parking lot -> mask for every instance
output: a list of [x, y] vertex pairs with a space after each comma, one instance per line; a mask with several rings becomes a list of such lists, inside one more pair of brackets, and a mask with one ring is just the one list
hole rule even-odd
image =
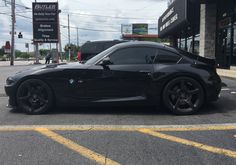
[[220, 162], [227, 164], [235, 164], [236, 153], [235, 148], [236, 124], [228, 124], [226, 125], [199, 125], [177, 126], [129, 126], [89, 125], [58, 125], [6, 126], [0, 126], [1, 152], [1, 164], [97, 164], [157, 164], [206, 164], [204, 163], [213, 164]]
[[132, 165], [173, 164], [226, 164], [232, 165], [236, 163], [236, 81], [223, 78], [224, 85], [221, 94], [221, 99], [217, 102], [206, 105], [200, 113], [189, 116], [176, 116], [167, 112], [161, 107], [156, 108], [152, 107], [129, 107], [77, 108], [56, 108], [53, 112], [43, 115], [26, 115], [10, 109], [6, 108], [7, 98], [3, 89], [6, 77], [22, 69], [28, 68], [33, 66], [21, 66], [9, 67], [5, 66], [0, 68], [1, 72], [0, 85], [0, 164], [5, 165], [62, 164], [128, 164]]

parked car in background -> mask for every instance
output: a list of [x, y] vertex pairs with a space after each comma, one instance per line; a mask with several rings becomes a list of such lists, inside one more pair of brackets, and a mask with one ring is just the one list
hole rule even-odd
[[137, 105], [141, 104], [148, 105], [156, 105], [163, 103], [167, 109], [176, 114], [191, 114], [196, 112], [202, 107], [204, 103], [217, 100], [221, 89], [221, 80], [216, 71], [215, 65], [215, 61], [164, 45], [151, 42], [139, 42], [137, 41], [118, 44], [104, 51], [90, 59], [84, 64], [79, 63], [65, 64], [55, 64], [40, 66], [36, 68], [23, 71], [7, 78], [5, 88], [6, 93], [9, 97], [9, 105], [16, 107], [29, 114], [38, 114], [46, 112], [52, 108], [54, 104], [61, 106], [69, 105], [88, 106], [100, 104], [117, 105], [128, 105], [126, 104]]
[[109, 40], [105, 41], [89, 41], [82, 45], [81, 47], [80, 54], [81, 52], [80, 56], [80, 60], [84, 62], [88, 60], [101, 52], [115, 45], [121, 43], [126, 42], [128, 41], [122, 40]]

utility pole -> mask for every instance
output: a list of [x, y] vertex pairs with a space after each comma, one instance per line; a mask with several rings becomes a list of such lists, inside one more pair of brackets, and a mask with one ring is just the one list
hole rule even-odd
[[14, 48], [15, 42], [15, 37], [14, 39], [15, 31], [15, 20], [16, 22], [15, 17], [15, 0], [11, 0], [11, 7], [12, 21], [12, 25], [11, 40], [11, 56], [10, 65], [14, 65], [15, 51], [15, 46]]
[[5, 2], [5, 6], [7, 6], [7, 4], [6, 0], [2, 0]]
[[60, 56], [61, 62], [63, 62], [62, 51], [61, 37], [60, 25], [59, 28], [59, 50], [60, 54], [59, 52]]
[[70, 27], [69, 14], [68, 15], [68, 41], [69, 41], [68, 45], [69, 43], [68, 47], [69, 57], [69, 62], [70, 60], [70, 48], [71, 50], [70, 46], [71, 48], [70, 41]]
[[[58, 35], [59, 41], [59, 54], [61, 61], [62, 62], [63, 62], [62, 55], [62, 50], [61, 37], [61, 33], [60, 20], [59, 13], [60, 15], [61, 11], [60, 9], [58, 12], [58, 33], [59, 37]], [[59, 64], [59, 61], [58, 62]]]
[[77, 47], [79, 47], [79, 36], [78, 31], [78, 27], [76, 27], [77, 31]]
[[[36, 59], [35, 64], [39, 64], [39, 44], [36, 42], [34, 42], [35, 46], [35, 57]], [[35, 0], [35, 4], [37, 1], [38, 0]]]

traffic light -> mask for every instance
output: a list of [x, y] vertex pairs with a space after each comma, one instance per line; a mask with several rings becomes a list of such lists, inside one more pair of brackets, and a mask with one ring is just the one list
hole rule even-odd
[[22, 36], [21, 32], [19, 32], [18, 37], [19, 38], [23, 38], [23, 34]]

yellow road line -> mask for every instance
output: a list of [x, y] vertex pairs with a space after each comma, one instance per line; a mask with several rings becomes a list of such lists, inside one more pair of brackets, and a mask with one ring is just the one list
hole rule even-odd
[[120, 164], [112, 160], [105, 157], [104, 156], [86, 148], [58, 134], [46, 128], [38, 128], [35, 130], [42, 134], [59, 143], [76, 152], [89, 159], [96, 161], [96, 163], [103, 165], [120, 165]]
[[218, 131], [225, 130], [236, 130], [236, 123], [232, 123], [228, 124], [206, 124], [186, 125], [4, 125], [0, 126], [0, 131], [34, 131], [35, 129], [42, 128], [46, 128], [50, 130], [57, 131], [136, 131], [140, 129], [149, 129], [157, 131], [215, 131], [220, 130]]
[[231, 157], [236, 158], [236, 151], [229, 150], [221, 148], [219, 148], [211, 146], [196, 142], [173, 136], [161, 133], [148, 129], [140, 129], [139, 132], [150, 135], [163, 139], [165, 139], [174, 142], [179, 143], [190, 146], [198, 148], [202, 150], [204, 150], [210, 152], [219, 154]]

